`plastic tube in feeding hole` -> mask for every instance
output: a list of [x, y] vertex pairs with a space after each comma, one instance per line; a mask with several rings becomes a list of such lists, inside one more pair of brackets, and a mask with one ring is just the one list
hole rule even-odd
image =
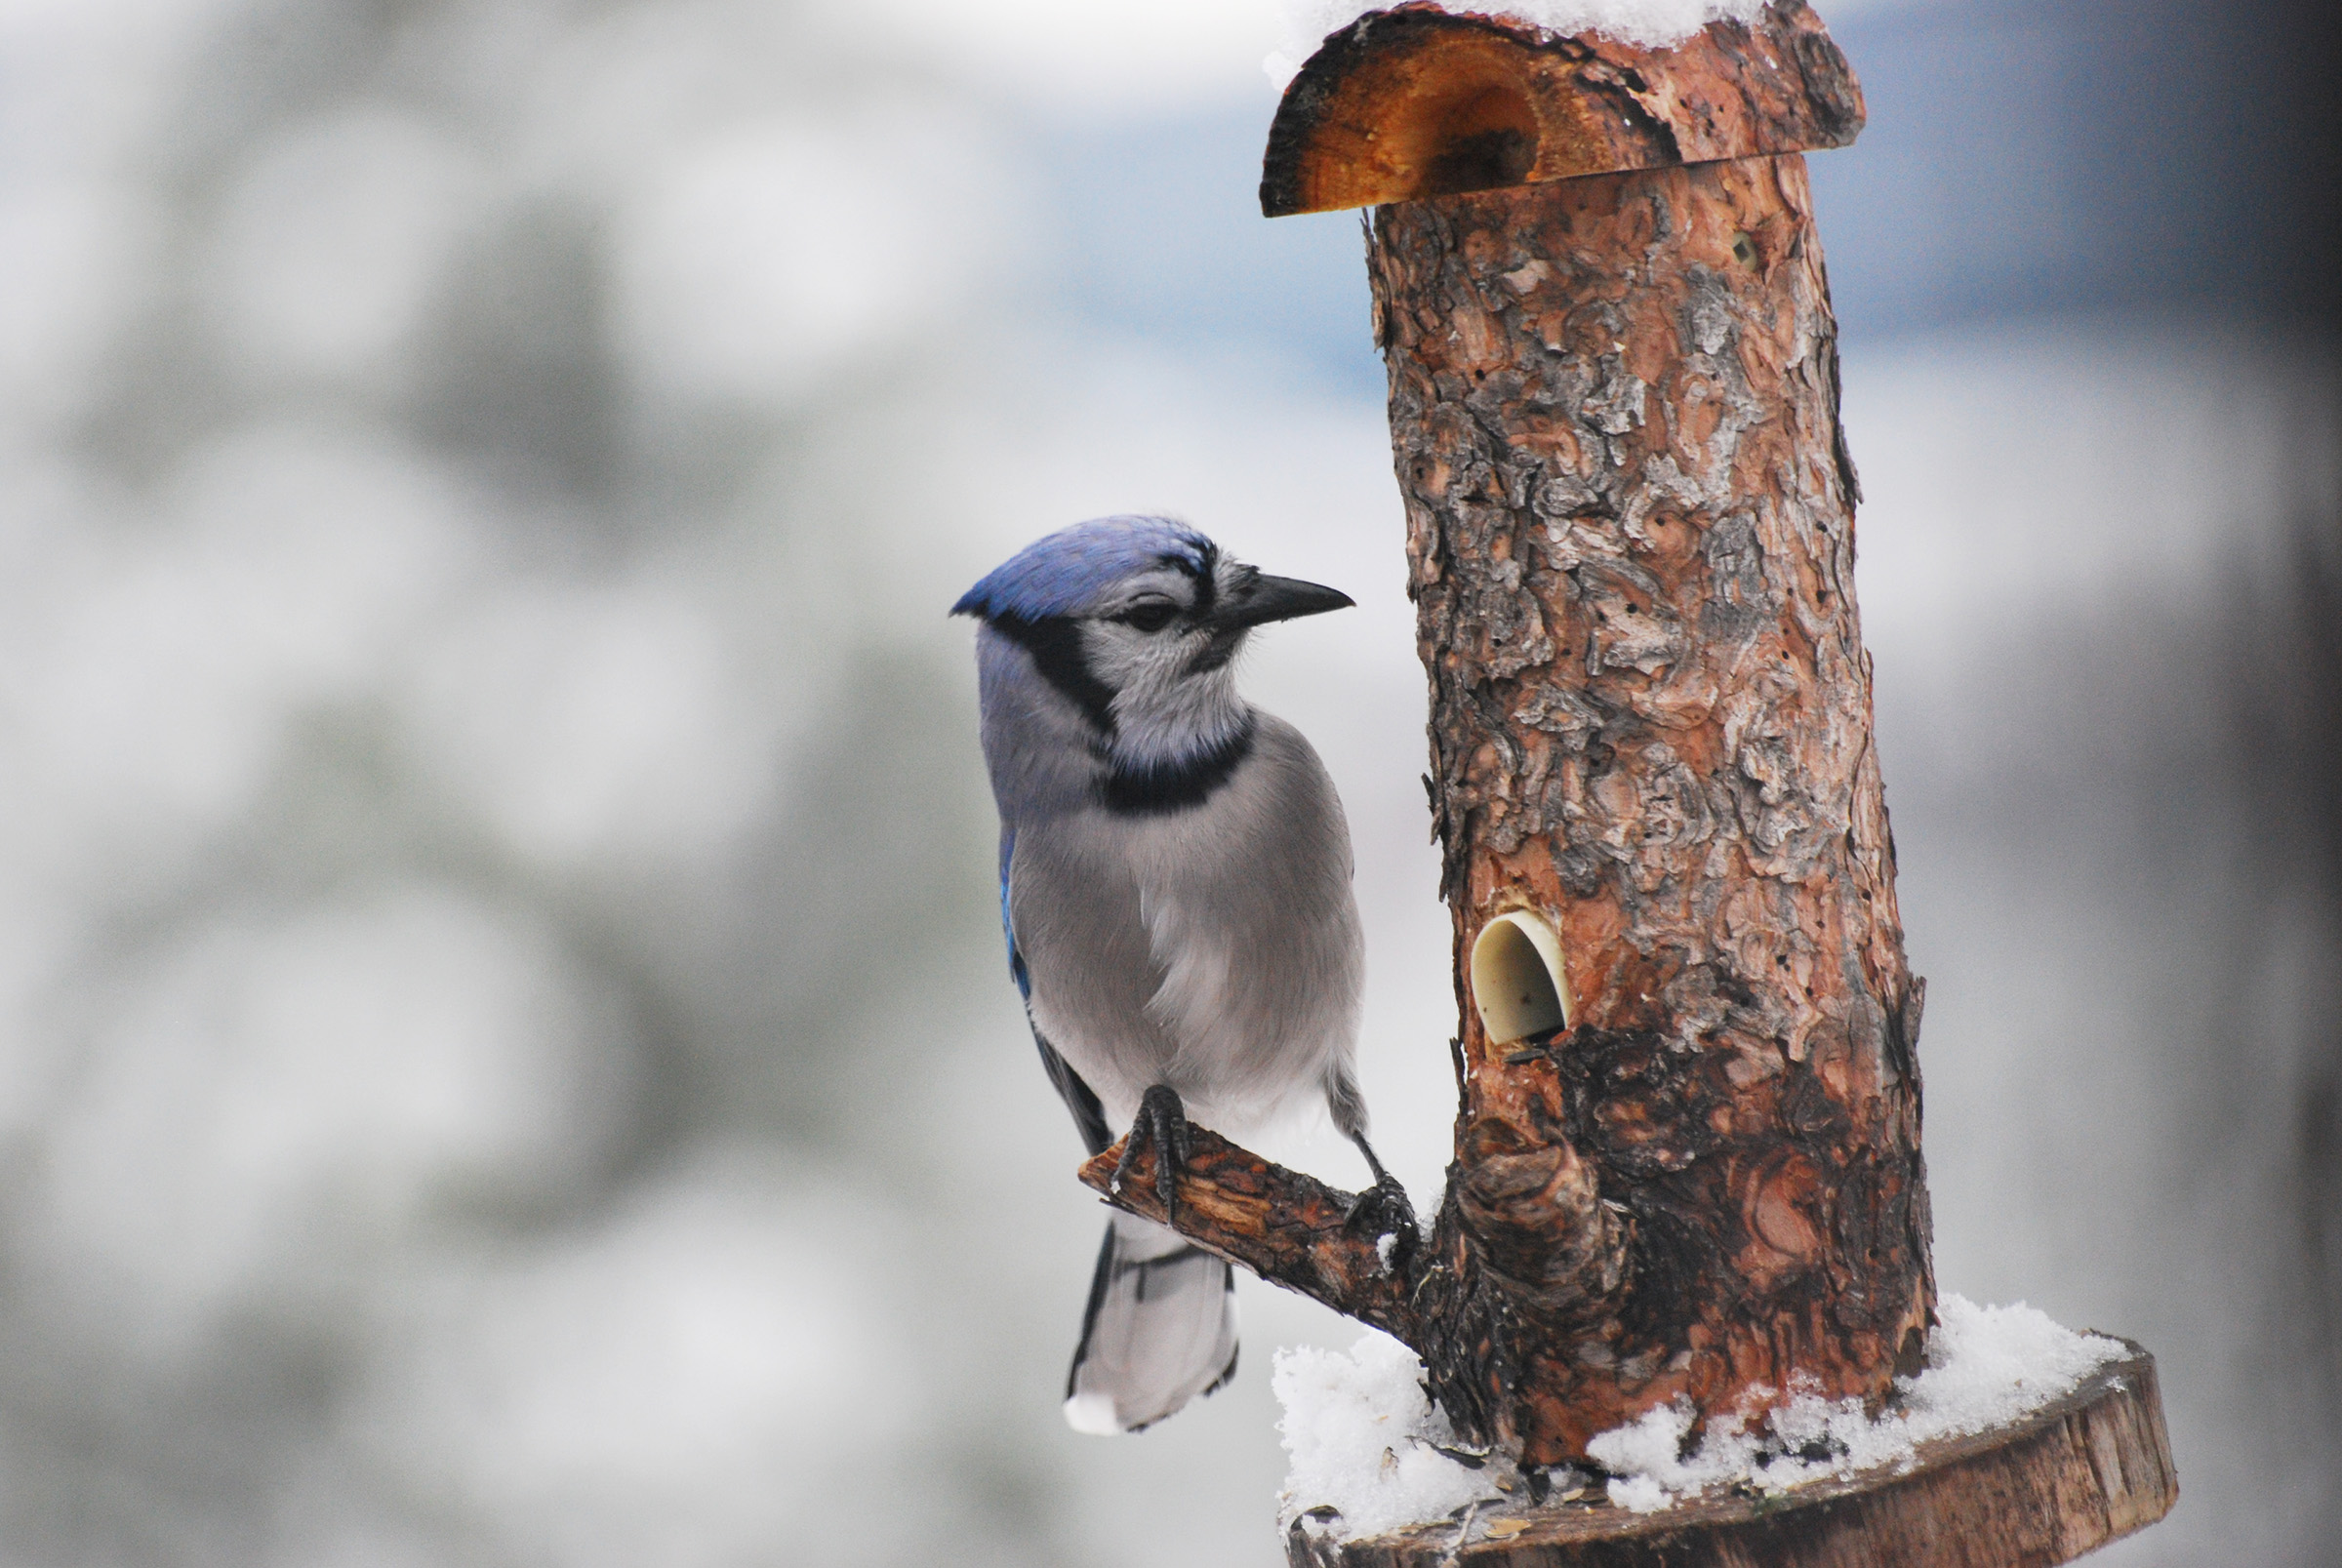
[[1525, 910], [1513, 910], [1492, 917], [1474, 941], [1471, 962], [1472, 991], [1490, 1044], [1499, 1045], [1568, 1025], [1571, 1007], [1558, 935], [1546, 920]]

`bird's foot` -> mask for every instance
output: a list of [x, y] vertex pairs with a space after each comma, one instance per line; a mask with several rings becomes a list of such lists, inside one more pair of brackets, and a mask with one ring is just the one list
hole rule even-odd
[[1407, 1274], [1420, 1240], [1419, 1225], [1404, 1186], [1387, 1174], [1381, 1174], [1374, 1185], [1354, 1197], [1345, 1217], [1345, 1227], [1356, 1234], [1392, 1238], [1392, 1244], [1384, 1255], [1387, 1267], [1398, 1276]]
[[1111, 1180], [1109, 1190], [1118, 1193], [1140, 1148], [1150, 1142], [1155, 1146], [1155, 1189], [1164, 1207], [1167, 1224], [1176, 1225], [1176, 1185], [1180, 1170], [1191, 1152], [1190, 1129], [1179, 1094], [1166, 1085], [1156, 1084], [1146, 1091]]

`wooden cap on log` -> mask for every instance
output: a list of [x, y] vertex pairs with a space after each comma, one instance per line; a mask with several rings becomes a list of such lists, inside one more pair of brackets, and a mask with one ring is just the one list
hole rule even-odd
[[1753, 23], [1718, 20], [1675, 46], [1651, 48], [1588, 34], [1561, 37], [1509, 18], [1453, 14], [1421, 2], [1370, 14], [1329, 36], [1287, 87], [1271, 130], [1260, 193], [1267, 217], [1334, 210], [1626, 171], [1834, 147], [1851, 143], [1866, 119], [1861, 90], [1843, 56], [1804, 0], [1773, 0]]

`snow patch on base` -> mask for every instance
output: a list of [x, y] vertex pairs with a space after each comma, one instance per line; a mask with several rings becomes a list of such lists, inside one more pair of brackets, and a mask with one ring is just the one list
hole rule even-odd
[[[1764, 0], [1491, 0], [1478, 6], [1458, 1], [1440, 7], [1455, 14], [1496, 16], [1524, 21], [1562, 36], [1594, 31], [1620, 41], [1647, 47], [1666, 47], [1680, 42], [1715, 20], [1756, 20]], [[1288, 0], [1284, 7], [1285, 40], [1281, 48], [1268, 56], [1263, 67], [1280, 94], [1326, 36], [1370, 12], [1388, 9], [1388, 5], [1365, 5], [1353, 0]]]
[[[1616, 1476], [1608, 1485], [1612, 1503], [1638, 1512], [1656, 1511], [1708, 1488], [1741, 1483], [1775, 1496], [1810, 1483], [1886, 1466], [1908, 1467], [1918, 1444], [2002, 1426], [2069, 1392], [2091, 1371], [2125, 1352], [2119, 1342], [2100, 1336], [2077, 1334], [2022, 1303], [2000, 1307], [1980, 1307], [1956, 1295], [1939, 1301], [1939, 1327], [1929, 1336], [1926, 1371], [1897, 1382], [1899, 1405], [1873, 1422], [1856, 1399], [1828, 1400], [1808, 1392], [1734, 1423], [1713, 1422], [1696, 1450], [1682, 1450], [1694, 1417], [1686, 1403], [1653, 1410], [1633, 1424], [1599, 1434], [1589, 1442], [1589, 1454]], [[1770, 1390], [1756, 1390], [1753, 1407]]]
[[[1658, 1511], [1704, 1490], [1739, 1484], [1778, 1496], [1813, 1482], [1887, 1466], [1909, 1467], [1920, 1443], [2001, 1427], [2072, 1391], [2085, 1376], [2125, 1352], [2117, 1340], [2072, 1332], [2025, 1304], [1991, 1308], [1947, 1294], [1938, 1303], [1940, 1323], [1928, 1339], [1926, 1370], [1896, 1383], [1897, 1404], [1874, 1422], [1857, 1401], [1801, 1393], [1767, 1411], [1772, 1389], [1752, 1389], [1743, 1418], [1712, 1421], [1700, 1444], [1685, 1451], [1694, 1414], [1687, 1404], [1662, 1407], [1590, 1441], [1589, 1452], [1611, 1475], [1606, 1488], [1613, 1505], [1638, 1512]], [[1475, 1501], [1498, 1501], [1495, 1479], [1511, 1470], [1498, 1455], [1476, 1469], [1452, 1459], [1453, 1429], [1425, 1394], [1421, 1362], [1404, 1346], [1378, 1331], [1361, 1338], [1348, 1355], [1312, 1347], [1278, 1351], [1272, 1385], [1285, 1411], [1279, 1427], [1292, 1464], [1280, 1501], [1280, 1525], [1308, 1512], [1337, 1539], [1363, 1537], [1450, 1515]]]
[[1411, 1349], [1386, 1333], [1370, 1330], [1347, 1354], [1312, 1346], [1278, 1349], [1273, 1359], [1272, 1387], [1285, 1413], [1278, 1426], [1291, 1463], [1278, 1512], [1281, 1529], [1302, 1513], [1330, 1508], [1339, 1512], [1333, 1528], [1343, 1537], [1374, 1535], [1421, 1520], [1438, 1518], [1491, 1492], [1483, 1472], [1452, 1460], [1433, 1445], [1454, 1445], [1453, 1428], [1424, 1391], [1422, 1364]]

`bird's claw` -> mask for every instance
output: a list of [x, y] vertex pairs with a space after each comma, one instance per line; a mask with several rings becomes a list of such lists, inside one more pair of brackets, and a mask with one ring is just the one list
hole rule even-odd
[[1353, 1198], [1344, 1219], [1345, 1227], [1355, 1234], [1393, 1238], [1389, 1260], [1395, 1273], [1406, 1274], [1421, 1237], [1419, 1226], [1409, 1198], [1403, 1186], [1395, 1179], [1384, 1174], [1376, 1183]]
[[1155, 1188], [1165, 1210], [1165, 1223], [1176, 1225], [1176, 1186], [1179, 1173], [1191, 1153], [1191, 1136], [1182, 1101], [1175, 1090], [1159, 1084], [1147, 1089], [1113, 1174], [1109, 1189], [1117, 1193], [1142, 1146], [1151, 1143], [1156, 1150]]

